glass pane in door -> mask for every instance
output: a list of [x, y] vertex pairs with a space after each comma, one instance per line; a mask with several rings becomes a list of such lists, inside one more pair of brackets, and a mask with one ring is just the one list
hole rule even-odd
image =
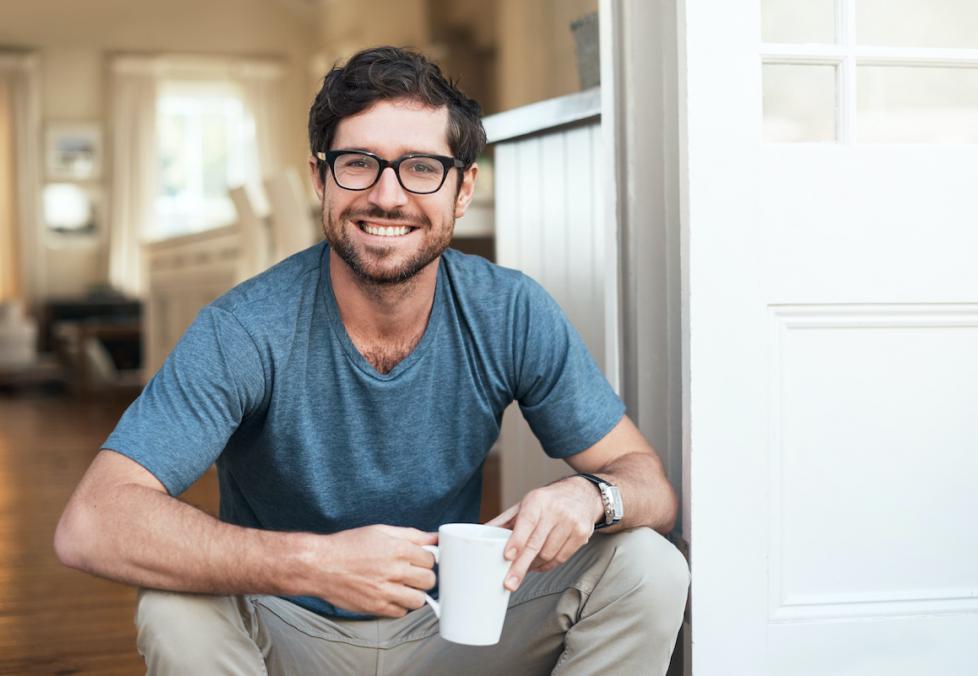
[[835, 41], [835, 0], [762, 0], [761, 10], [762, 14], [762, 38], [764, 42], [785, 43], [831, 43]]
[[918, 47], [978, 49], [978, 0], [856, 0], [856, 40], [859, 45], [898, 47]]
[[836, 67], [828, 65], [788, 64], [769, 63], [763, 65], [763, 134], [765, 142], [830, 142], [836, 140]]
[[946, 67], [860, 66], [857, 70], [857, 141], [869, 143], [978, 143], [978, 68]]

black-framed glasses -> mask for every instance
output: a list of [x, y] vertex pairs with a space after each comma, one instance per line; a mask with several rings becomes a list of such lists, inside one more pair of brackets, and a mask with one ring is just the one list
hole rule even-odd
[[365, 151], [339, 149], [323, 152], [317, 152], [316, 157], [328, 165], [335, 181], [342, 189], [358, 191], [367, 190], [376, 184], [387, 167], [392, 167], [398, 180], [404, 190], [416, 194], [431, 194], [440, 190], [451, 168], [463, 169], [465, 165], [462, 161], [452, 157], [426, 154], [408, 154], [391, 161]]

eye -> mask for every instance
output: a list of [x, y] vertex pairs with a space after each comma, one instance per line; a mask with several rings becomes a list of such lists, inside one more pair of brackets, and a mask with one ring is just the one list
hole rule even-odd
[[337, 162], [338, 168], [345, 170], [355, 170], [373, 168], [375, 164], [371, 157], [363, 155], [343, 155], [338, 158]]
[[408, 163], [408, 168], [410, 172], [421, 175], [441, 173], [441, 165], [433, 160], [426, 158], [415, 158]]

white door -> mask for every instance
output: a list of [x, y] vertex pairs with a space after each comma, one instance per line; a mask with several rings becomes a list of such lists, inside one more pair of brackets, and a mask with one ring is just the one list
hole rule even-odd
[[692, 550], [691, 665], [694, 675], [978, 675], [978, 4], [973, 0], [689, 0], [679, 10], [684, 260], [686, 414], [684, 529]]

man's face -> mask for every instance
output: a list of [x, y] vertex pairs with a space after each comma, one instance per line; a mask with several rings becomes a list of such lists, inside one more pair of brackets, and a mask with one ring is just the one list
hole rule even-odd
[[[449, 169], [442, 187], [436, 193], [420, 195], [408, 192], [400, 185], [392, 168], [385, 168], [377, 182], [367, 190], [354, 191], [341, 188], [328, 170], [324, 181], [320, 181], [315, 161], [311, 159], [310, 164], [316, 189], [322, 203], [324, 235], [331, 247], [359, 278], [367, 282], [377, 284], [394, 284], [408, 280], [434, 261], [450, 245], [455, 219], [462, 216], [471, 200], [477, 169], [475, 165], [465, 172], [461, 189], [456, 192], [460, 169]], [[331, 149], [365, 150], [389, 161], [407, 154], [416, 153], [451, 156], [447, 138], [448, 108], [432, 109], [413, 101], [392, 100], [379, 102], [359, 114], [343, 119], [338, 125]]]

